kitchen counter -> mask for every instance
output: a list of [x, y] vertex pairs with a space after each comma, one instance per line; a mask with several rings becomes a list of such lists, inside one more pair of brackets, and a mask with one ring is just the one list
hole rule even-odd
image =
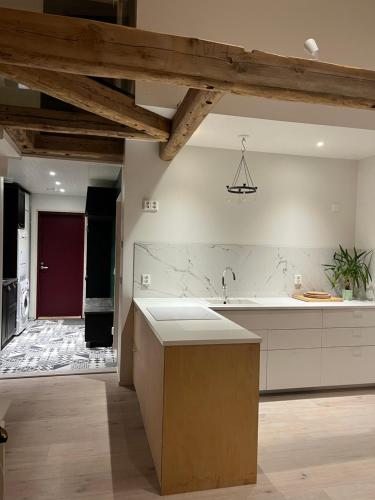
[[236, 303], [236, 298], [230, 299], [232, 303], [226, 304], [214, 304], [210, 303], [210, 299], [197, 299], [197, 300], [206, 304], [214, 310], [225, 310], [230, 309], [235, 310], [248, 309], [252, 310], [263, 309], [333, 309], [350, 309], [375, 308], [375, 301], [368, 300], [364, 301], [357, 300], [337, 302], [306, 302], [289, 297], [256, 297], [249, 299], [254, 303]]
[[162, 321], [155, 320], [151, 313], [148, 311], [148, 307], [163, 306], [195, 306], [200, 305], [208, 309], [211, 309], [206, 301], [198, 299], [154, 299], [138, 298], [133, 300], [143, 314], [148, 324], [159, 341], [163, 346], [182, 345], [228, 344], [243, 343], [260, 343], [260, 337], [220, 315], [219, 313], [213, 313], [217, 316], [217, 320], [184, 320]]
[[[152, 330], [162, 345], [189, 345], [245, 343], [259, 343], [261, 339], [255, 334], [245, 329], [221, 315], [219, 311], [242, 310], [306, 310], [325, 309], [351, 310], [375, 308], [375, 301], [361, 301], [357, 300], [338, 302], [305, 302], [289, 297], [273, 297], [261, 298], [255, 297], [248, 300], [253, 302], [235, 303], [236, 298], [231, 299], [233, 303], [225, 304], [217, 303], [218, 299], [188, 298], [134, 298], [135, 305], [140, 309]], [[160, 306], [197, 306], [197, 304], [217, 312], [217, 320], [185, 320], [163, 321], [155, 320], [149, 311], [147, 307]]]

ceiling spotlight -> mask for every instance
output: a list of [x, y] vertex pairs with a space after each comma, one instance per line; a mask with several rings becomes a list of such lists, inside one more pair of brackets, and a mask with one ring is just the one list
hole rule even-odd
[[313, 57], [317, 59], [319, 55], [319, 48], [316, 41], [312, 38], [308, 38], [304, 43], [304, 47], [307, 53], [308, 53]]
[[52, 171], [50, 171], [49, 174], [51, 176], [55, 176], [56, 174], [56, 172]]
[[318, 148], [319, 146], [319, 148], [324, 146], [324, 142], [322, 141], [318, 141], [316, 145]]
[[60, 181], [56, 181], [55, 184], [57, 185], [61, 185], [61, 182]]
[[64, 194], [65, 190], [64, 188], [60, 188], [59, 190], [62, 194], [63, 192]]

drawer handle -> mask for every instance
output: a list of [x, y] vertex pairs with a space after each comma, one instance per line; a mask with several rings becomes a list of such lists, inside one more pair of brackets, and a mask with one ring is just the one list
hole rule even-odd
[[356, 318], [362, 318], [363, 316], [362, 312], [360, 311], [354, 311], [353, 315], [355, 319]]

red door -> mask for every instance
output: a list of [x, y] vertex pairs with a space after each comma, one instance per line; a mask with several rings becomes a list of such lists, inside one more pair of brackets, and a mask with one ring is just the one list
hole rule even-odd
[[37, 317], [82, 317], [83, 283], [84, 251], [84, 214], [39, 212], [38, 217], [38, 240]]

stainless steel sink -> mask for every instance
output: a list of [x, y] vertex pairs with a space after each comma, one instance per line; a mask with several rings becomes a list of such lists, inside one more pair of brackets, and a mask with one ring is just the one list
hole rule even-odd
[[225, 303], [223, 298], [216, 298], [214, 299], [209, 299], [207, 300], [210, 306], [211, 305], [227, 305], [225, 304], [234, 305], [235, 305], [257, 304], [257, 302], [253, 300], [246, 298], [228, 298]]

